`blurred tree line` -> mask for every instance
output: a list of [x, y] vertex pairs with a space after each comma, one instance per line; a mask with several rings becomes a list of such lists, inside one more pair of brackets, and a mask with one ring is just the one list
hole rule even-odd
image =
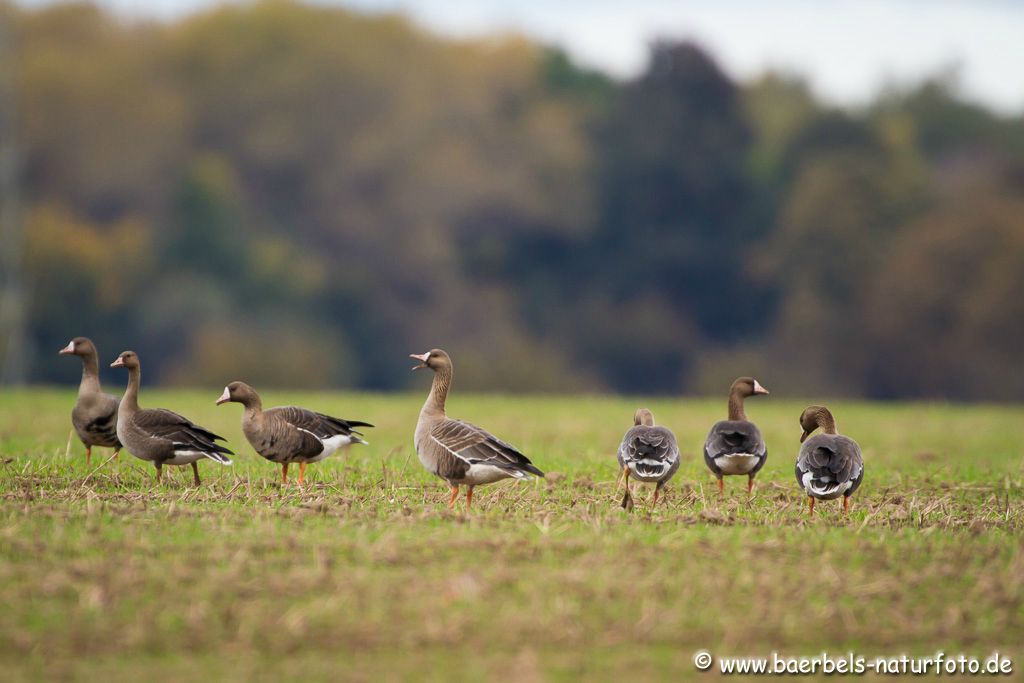
[[459, 42], [430, 35], [401, 17], [362, 15], [340, 9], [274, 1], [219, 9], [171, 23], [128, 23], [84, 3], [32, 10], [0, 3], [0, 19], [14, 27], [16, 89], [33, 381], [70, 381], [78, 369], [54, 354], [72, 335], [90, 335], [109, 359], [129, 346], [142, 354], [148, 382], [212, 385], [243, 377], [257, 385], [394, 389], [409, 384], [407, 353], [444, 345], [455, 355], [462, 387], [537, 391], [722, 392], [734, 376], [752, 372], [780, 393], [1019, 400], [1024, 392], [1024, 117], [1003, 117], [957, 97], [955, 78], [944, 74], [913, 88], [883, 92], [863, 110], [839, 110], [817, 101], [798, 78], [769, 74], [752, 83], [735, 83], [699, 45], [668, 41], [655, 43], [645, 72], [625, 83], [575, 65], [562, 51], [512, 36]]

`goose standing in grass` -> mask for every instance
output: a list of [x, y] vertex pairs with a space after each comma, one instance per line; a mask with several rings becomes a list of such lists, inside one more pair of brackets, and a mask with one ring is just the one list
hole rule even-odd
[[244, 382], [236, 381], [227, 385], [216, 403], [235, 402], [243, 405], [242, 430], [252, 447], [264, 458], [282, 466], [282, 484], [287, 484], [288, 464], [298, 462], [300, 467], [298, 483], [302, 485], [307, 464], [321, 461], [339, 449], [354, 443], [367, 444], [355, 427], [374, 427], [369, 423], [341, 419], [294, 406], [284, 406], [263, 410], [261, 398], [254, 388]]
[[81, 358], [83, 366], [82, 376], [75, 405], [72, 411], [72, 424], [78, 436], [86, 448], [87, 465], [91, 465], [91, 451], [93, 446], [114, 448], [114, 456], [118, 457], [122, 445], [118, 438], [116, 429], [119, 399], [113, 395], [103, 392], [100, 383], [98, 353], [92, 341], [85, 337], [76, 337], [59, 351], [59, 355], [75, 355]]
[[411, 358], [420, 361], [412, 370], [428, 368], [435, 372], [431, 389], [419, 415], [414, 438], [417, 455], [426, 469], [447, 482], [452, 489], [448, 507], [454, 507], [462, 484], [466, 486], [466, 508], [470, 509], [474, 487], [495, 482], [507, 478], [525, 479], [532, 475], [543, 477], [544, 473], [532, 464], [528, 458], [512, 446], [498, 439], [486, 431], [469, 423], [446, 417], [445, 404], [452, 380], [453, 372], [451, 359], [444, 350], [434, 349], [424, 354], [410, 354]]
[[720, 495], [724, 493], [723, 475], [748, 475], [748, 494], [752, 489], [755, 476], [765, 463], [768, 452], [759, 428], [747, 419], [744, 407], [744, 399], [751, 396], [769, 394], [768, 390], [752, 377], [740, 377], [734, 381], [730, 389], [728, 407], [728, 419], [713, 424], [704, 447], [704, 459], [709, 469], [715, 474]]
[[139, 358], [134, 351], [124, 351], [110, 366], [127, 368], [129, 372], [129, 381], [120, 405], [117, 421], [117, 435], [123, 445], [136, 457], [153, 463], [156, 469], [156, 481], [161, 482], [163, 465], [192, 465], [195, 486], [201, 485], [196, 461], [207, 458], [224, 465], [229, 465], [233, 462], [227, 457], [234, 452], [214, 442], [223, 438], [197, 425], [180, 415], [165, 409], [141, 409], [138, 402], [141, 373]]
[[627, 431], [620, 445], [617, 455], [625, 485], [625, 493], [621, 504], [624, 509], [629, 510], [633, 509], [633, 500], [629, 486], [629, 479], [631, 475], [639, 481], [656, 483], [652, 496], [651, 508], [656, 506], [659, 492], [677, 471], [680, 463], [680, 456], [676, 439], [672, 431], [664, 427], [655, 426], [653, 413], [644, 407], [635, 411], [633, 427]]
[[[851, 438], [838, 434], [834, 417], [825, 406], [809, 406], [802, 413], [799, 421], [803, 431], [800, 438], [801, 446], [796, 464], [796, 479], [809, 497], [809, 513], [813, 514], [815, 500], [831, 500], [842, 496], [844, 514], [848, 514], [850, 497], [862, 482], [864, 471], [863, 459], [859, 445]], [[810, 436], [819, 427], [822, 433]]]

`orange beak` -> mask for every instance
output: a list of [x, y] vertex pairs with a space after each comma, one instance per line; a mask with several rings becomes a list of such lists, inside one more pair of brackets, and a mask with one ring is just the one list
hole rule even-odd
[[114, 368], [119, 367], [123, 367], [124, 363], [121, 357], [119, 357], [112, 363], [111, 363], [110, 367]]

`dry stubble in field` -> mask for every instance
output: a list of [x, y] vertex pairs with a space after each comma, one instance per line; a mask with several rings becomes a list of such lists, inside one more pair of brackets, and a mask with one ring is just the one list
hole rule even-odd
[[408, 442], [421, 397], [340, 394], [267, 396], [276, 403], [297, 402], [379, 424], [367, 434], [372, 445], [315, 466], [306, 490], [279, 487], [275, 469], [252, 454], [239, 433], [237, 410], [211, 406], [217, 392], [151, 393], [143, 402], [174, 408], [227, 436], [239, 453], [232, 468], [203, 464], [204, 486], [194, 490], [185, 471], [155, 487], [151, 469], [129, 456], [86, 469], [79, 444], [67, 446], [69, 393], [34, 391], [0, 396], [0, 664], [16, 679], [107, 677], [164, 680], [186, 676], [384, 679], [692, 677], [695, 650], [741, 655], [845, 653], [849, 649], [871, 656], [947, 651], [987, 656], [993, 649], [1018, 657], [1024, 637], [1024, 505], [1021, 500], [1024, 452], [1010, 424], [1024, 424], [1021, 408], [836, 404], [839, 425], [864, 445], [868, 476], [846, 520], [832, 503], [809, 520], [792, 474], [801, 404], [771, 400], [749, 406], [769, 442], [770, 459], [750, 500], [738, 478], [727, 482], [727, 496], [720, 501], [698, 454], [705, 430], [722, 410], [721, 401], [648, 401], [660, 421], [676, 429], [686, 458], [664, 505], [649, 511], [645, 489], [632, 516], [616, 507], [614, 449], [638, 401], [625, 399], [464, 397], [451, 410], [514, 441], [551, 475], [544, 481], [482, 488], [471, 516], [444, 510], [445, 487], [422, 472]]

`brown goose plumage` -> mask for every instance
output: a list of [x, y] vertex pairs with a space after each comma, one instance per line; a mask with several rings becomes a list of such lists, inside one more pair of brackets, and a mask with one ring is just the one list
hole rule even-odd
[[282, 483], [287, 483], [287, 470], [290, 463], [298, 462], [300, 466], [299, 484], [304, 483], [304, 474], [307, 464], [323, 460], [339, 449], [352, 443], [366, 444], [355, 427], [374, 427], [370, 423], [340, 419], [294, 406], [277, 407], [264, 410], [258, 393], [247, 383], [236, 381], [227, 385], [216, 403], [235, 402], [243, 404], [242, 429], [247, 439], [254, 449], [265, 459], [282, 465]]
[[75, 355], [81, 358], [83, 365], [83, 370], [77, 397], [72, 413], [72, 424], [79, 438], [86, 447], [87, 465], [91, 464], [91, 450], [93, 446], [114, 448], [114, 456], [118, 457], [122, 445], [117, 436], [116, 429], [119, 398], [103, 392], [100, 383], [98, 353], [92, 341], [84, 337], [76, 337], [70, 341], [68, 345], [59, 351], [59, 355]]
[[[838, 433], [832, 413], [825, 406], [809, 406], [802, 413], [799, 421], [803, 431], [800, 438], [801, 446], [796, 464], [795, 474], [798, 482], [809, 497], [809, 513], [813, 513], [815, 500], [830, 500], [842, 496], [844, 514], [848, 514], [850, 497], [859, 487], [863, 479], [864, 465], [861, 449], [855, 440]], [[812, 436], [810, 434], [819, 428], [822, 433]]]
[[752, 377], [740, 377], [733, 382], [730, 389], [727, 420], [716, 422], [710, 430], [704, 446], [704, 457], [706, 465], [715, 474], [720, 496], [724, 493], [723, 475], [746, 475], [748, 479], [748, 494], [752, 491], [755, 476], [764, 465], [768, 456], [767, 447], [757, 426], [747, 419], [744, 407], [744, 399], [751, 396], [769, 394], [768, 390]]
[[656, 426], [652, 412], [645, 408], [638, 408], [634, 415], [634, 426], [627, 431], [620, 445], [617, 455], [620, 469], [625, 485], [625, 493], [621, 504], [624, 509], [631, 510], [634, 505], [628, 479], [631, 475], [639, 481], [656, 483], [651, 504], [652, 509], [657, 505], [658, 495], [668, 481], [674, 476], [680, 465], [680, 454], [674, 433], [666, 427]]
[[435, 373], [431, 389], [420, 413], [414, 439], [418, 457], [427, 470], [448, 482], [451, 488], [449, 508], [453, 507], [457, 499], [460, 485], [467, 485], [466, 503], [468, 509], [471, 505], [474, 486], [492, 483], [507, 478], [525, 479], [532, 475], [544, 477], [543, 472], [533, 465], [529, 459], [515, 448], [475, 425], [447, 417], [445, 409], [446, 398], [451, 385], [453, 370], [450, 356], [444, 350], [434, 349], [424, 354], [409, 354], [421, 363], [412, 369], [430, 368]]
[[129, 372], [129, 381], [118, 412], [117, 436], [131, 454], [155, 465], [157, 482], [161, 480], [163, 465], [192, 465], [195, 486], [201, 485], [196, 461], [203, 459], [210, 459], [224, 465], [233, 464], [227, 455], [233, 455], [232, 451], [216, 443], [223, 438], [193, 423], [184, 417], [166, 409], [141, 409], [137, 401], [141, 378], [141, 370], [138, 356], [132, 351], [124, 351], [110, 366], [127, 368]]

